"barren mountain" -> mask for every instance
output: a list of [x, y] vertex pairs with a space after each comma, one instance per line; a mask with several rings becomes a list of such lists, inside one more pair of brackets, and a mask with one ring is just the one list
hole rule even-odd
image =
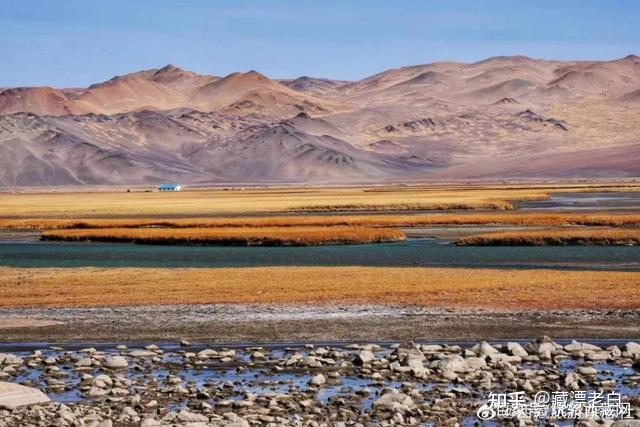
[[0, 91], [0, 113], [5, 114], [9, 114], [17, 112], [31, 112], [44, 115], [56, 115], [79, 114], [86, 112], [82, 107], [77, 105], [61, 91], [53, 89], [49, 87], [21, 87], [19, 88], [7, 88]]
[[445, 62], [392, 69], [353, 83], [305, 76], [289, 80], [273, 80], [257, 72], [234, 73], [222, 78], [190, 72], [171, 65], [116, 77], [86, 88], [58, 89], [46, 88], [0, 88], [0, 185], [112, 184], [155, 183], [168, 180], [189, 183], [241, 182], [246, 183], [291, 182], [340, 183], [430, 179], [539, 177], [627, 177], [640, 175], [640, 58], [632, 55], [615, 61], [545, 61], [521, 56], [492, 58], [472, 64]]
[[338, 89], [350, 82], [346, 81], [343, 81], [317, 78], [304, 76], [298, 78], [289, 80], [279, 80], [280, 83], [294, 90], [301, 92], [319, 96], [325, 96], [336, 93]]

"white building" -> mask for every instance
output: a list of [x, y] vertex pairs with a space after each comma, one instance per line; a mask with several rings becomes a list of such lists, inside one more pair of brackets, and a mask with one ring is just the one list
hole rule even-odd
[[158, 187], [159, 191], [181, 191], [182, 189], [182, 185], [178, 184], [163, 184]]

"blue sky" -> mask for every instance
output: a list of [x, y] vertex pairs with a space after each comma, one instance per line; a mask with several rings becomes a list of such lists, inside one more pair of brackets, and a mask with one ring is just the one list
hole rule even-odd
[[0, 0], [0, 86], [28, 86], [81, 87], [132, 71], [158, 67], [171, 63], [196, 72], [218, 75], [255, 69], [271, 77], [283, 78], [307, 75], [340, 79], [358, 79], [390, 68], [446, 60], [472, 62], [492, 56], [522, 54], [537, 58], [556, 59], [612, 59], [640, 53], [640, 1], [633, 0], [441, 1], [394, 1], [390, 0], [346, 1], [268, 1], [156, 0], [152, 1], [96, 0]]

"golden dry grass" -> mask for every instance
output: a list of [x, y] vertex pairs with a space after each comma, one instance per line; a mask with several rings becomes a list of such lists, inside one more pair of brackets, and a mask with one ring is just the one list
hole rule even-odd
[[472, 245], [485, 246], [489, 245], [528, 246], [557, 245], [636, 245], [640, 244], [640, 230], [634, 229], [607, 229], [603, 230], [585, 229], [570, 230], [562, 229], [551, 229], [553, 230], [513, 231], [490, 233], [465, 237], [461, 238], [458, 242], [459, 245]]
[[200, 191], [186, 191], [173, 193], [141, 192], [14, 194], [0, 194], [0, 218], [114, 218], [187, 216], [191, 217], [234, 214], [286, 212], [306, 210], [321, 211], [332, 211], [349, 209], [368, 210], [448, 209], [453, 208], [476, 209], [482, 208], [511, 209], [510, 200], [536, 200], [549, 198], [545, 190], [522, 188], [466, 188], [420, 187], [410, 189], [403, 188], [384, 191], [372, 191], [366, 188], [347, 188], [339, 189], [323, 188], [288, 190]]
[[313, 304], [397, 304], [430, 307], [525, 310], [586, 309], [640, 309], [640, 272], [525, 270], [345, 267], [282, 267], [227, 269], [104, 269], [89, 268], [69, 269], [21, 269], [0, 267], [0, 307], [92, 307], [144, 305], [238, 303]]
[[456, 208], [471, 209], [512, 209], [510, 201], [548, 199], [549, 193], [582, 192], [617, 192], [640, 191], [638, 183], [593, 184], [503, 185], [470, 186], [448, 185], [329, 188], [292, 188], [259, 190], [255, 189], [235, 190], [204, 190], [176, 192], [105, 192], [0, 194], [0, 218], [121, 218], [144, 217], [192, 217], [218, 215], [284, 212], [307, 210], [318, 211], [339, 211], [347, 209], [383, 211], [423, 209], [432, 210]]
[[276, 227], [242, 228], [112, 228], [90, 229], [69, 229], [45, 231], [42, 235], [42, 240], [72, 241], [122, 242], [144, 244], [168, 244], [199, 245], [208, 244], [242, 246], [312, 246], [338, 244], [357, 244], [389, 242], [403, 240], [407, 237], [401, 230], [385, 228], [343, 227]]
[[452, 225], [494, 225], [533, 226], [566, 226], [573, 225], [622, 227], [640, 226], [640, 214], [618, 214], [522, 213], [511, 212], [509, 213], [484, 213], [413, 215], [337, 215], [315, 216], [268, 216], [262, 217], [155, 219], [148, 218], [132, 219], [89, 219], [85, 220], [63, 219], [22, 219], [0, 220], [0, 229], [36, 229], [41, 230], [81, 228], [121, 228], [158, 227], [176, 228], [255, 227], [295, 227], [302, 226], [313, 227], [336, 226], [389, 227], [401, 227], [405, 228], [427, 226]]

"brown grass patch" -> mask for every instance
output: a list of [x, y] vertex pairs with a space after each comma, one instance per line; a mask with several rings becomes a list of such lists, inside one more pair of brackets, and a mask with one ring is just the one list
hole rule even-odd
[[45, 231], [42, 236], [42, 240], [67, 241], [87, 241], [133, 243], [142, 244], [218, 245], [239, 246], [312, 246], [325, 245], [378, 243], [404, 240], [406, 237], [402, 231], [396, 229], [382, 228], [347, 227], [284, 227], [239, 228], [113, 228], [91, 229], [70, 229]]
[[524, 310], [589, 309], [640, 309], [640, 273], [588, 271], [408, 268], [342, 267], [270, 267], [266, 268], [214, 269], [101, 269], [91, 268], [65, 269], [32, 269], [0, 268], [0, 307], [92, 307], [146, 305], [237, 303], [310, 304], [395, 304], [430, 307]]
[[581, 229], [576, 230], [546, 230], [524, 231], [514, 231], [490, 233], [461, 238], [458, 242], [459, 245], [494, 246], [502, 245], [505, 246], [532, 246], [555, 245], [636, 245], [640, 244], [640, 230], [635, 229], [613, 230], [609, 229], [605, 230]]
[[321, 227], [330, 226], [375, 227], [401, 227], [405, 228], [427, 226], [454, 225], [502, 225], [525, 226], [568, 226], [572, 225], [622, 227], [640, 226], [640, 214], [579, 214], [513, 213], [483, 213], [424, 215], [342, 215], [320, 216], [279, 216], [257, 217], [161, 219], [89, 219], [85, 220], [57, 219], [0, 220], [0, 229], [36, 229], [40, 230], [55, 229], [116, 228], [162, 227], [173, 228], [260, 227]]

